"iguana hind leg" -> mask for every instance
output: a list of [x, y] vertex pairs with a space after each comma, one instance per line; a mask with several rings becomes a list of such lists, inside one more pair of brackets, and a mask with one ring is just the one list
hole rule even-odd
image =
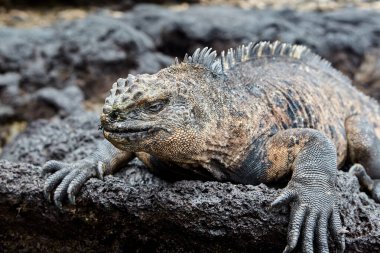
[[347, 136], [349, 155], [350, 161], [355, 164], [351, 168], [349, 172], [357, 176], [361, 185], [366, 191], [370, 192], [375, 201], [380, 202], [380, 141], [375, 132], [373, 125], [364, 117], [360, 115], [355, 115], [350, 117], [346, 120], [345, 125]]
[[380, 180], [373, 180], [367, 173], [364, 167], [360, 164], [354, 164], [350, 169], [350, 173], [354, 175], [358, 178], [360, 184], [366, 191], [370, 192], [372, 197], [376, 202], [380, 203]]

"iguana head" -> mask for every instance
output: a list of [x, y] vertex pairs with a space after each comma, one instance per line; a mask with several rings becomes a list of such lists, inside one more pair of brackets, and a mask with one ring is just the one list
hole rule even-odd
[[211, 72], [202, 66], [191, 65], [185, 62], [176, 64], [151, 75], [146, 74], [134, 76], [130, 75], [125, 79], [119, 79], [113, 86], [103, 108], [101, 119], [104, 135], [111, 143], [120, 149], [136, 152], [146, 152], [161, 157], [180, 160], [193, 154], [201, 152], [204, 140], [203, 136], [207, 134], [208, 125], [215, 121], [217, 111], [214, 97], [213, 82], [221, 81]]

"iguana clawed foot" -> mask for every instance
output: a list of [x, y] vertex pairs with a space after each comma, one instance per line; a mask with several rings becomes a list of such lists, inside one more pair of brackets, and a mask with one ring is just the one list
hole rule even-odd
[[367, 173], [364, 167], [360, 164], [355, 164], [350, 168], [349, 173], [356, 176], [357, 177], [362, 188], [363, 188], [370, 193], [372, 198], [378, 203], [380, 203], [380, 180], [376, 180], [371, 178]]
[[55, 172], [47, 178], [44, 185], [44, 193], [46, 198], [50, 200], [53, 193], [53, 199], [56, 206], [62, 209], [62, 203], [65, 197], [67, 196], [71, 204], [75, 204], [75, 196], [79, 191], [81, 187], [86, 181], [92, 177], [101, 176], [98, 171], [99, 170], [96, 164], [96, 162], [90, 159], [85, 159], [72, 164], [52, 160], [47, 162], [43, 167], [43, 174]]
[[[272, 203], [272, 206], [279, 206], [285, 204], [290, 203], [291, 209], [290, 220], [288, 230], [287, 245], [283, 253], [294, 251], [302, 231], [302, 252], [307, 253], [320, 252], [324, 253], [329, 252], [328, 241], [328, 228], [335, 239], [335, 243], [339, 249], [339, 252], [343, 252], [345, 248], [345, 230], [342, 226], [339, 214], [338, 209], [335, 205], [335, 190], [332, 182], [328, 179], [324, 180], [313, 178], [300, 178], [291, 180], [280, 196]], [[315, 236], [317, 247], [315, 252], [313, 243]]]
[[85, 182], [93, 177], [97, 177], [103, 180], [103, 176], [107, 174], [111, 174], [125, 165], [132, 159], [134, 158], [134, 154], [130, 152], [121, 151], [115, 148], [112, 144], [107, 141], [98, 142], [98, 148], [93, 154], [83, 159], [73, 163], [68, 163], [52, 160], [47, 162], [43, 167], [42, 172], [43, 174], [52, 173], [46, 180], [44, 186], [44, 191], [46, 198], [50, 200], [52, 195], [55, 205], [62, 209], [62, 203], [66, 196], [71, 204], [75, 204], [75, 197]]

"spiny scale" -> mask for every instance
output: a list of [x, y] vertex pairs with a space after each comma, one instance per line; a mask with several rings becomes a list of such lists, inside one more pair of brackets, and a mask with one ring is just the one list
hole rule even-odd
[[[337, 77], [342, 78], [345, 82], [349, 81], [348, 78], [343, 75], [338, 71], [331, 67], [330, 63], [320, 57], [309, 50], [306, 46], [300, 45], [293, 45], [276, 41], [272, 43], [272, 42], [263, 41], [265, 42], [259, 42], [255, 44], [251, 42], [247, 45], [241, 45], [235, 48], [236, 49], [230, 48], [226, 53], [222, 50], [220, 58], [217, 58], [217, 53], [210, 48], [206, 47], [202, 49], [198, 48], [190, 57], [187, 53], [183, 59], [183, 63], [198, 65], [201, 65], [208, 69], [216, 75], [225, 75], [227, 70], [231, 69], [239, 63], [266, 57], [287, 57], [297, 59], [317, 68], [321, 68], [327, 72], [333, 73]], [[177, 58], [174, 64], [180, 64]]]
[[112, 110], [112, 106], [115, 102], [116, 98], [120, 95], [125, 93], [127, 88], [128, 87], [129, 87], [133, 84], [134, 80], [135, 77], [133, 75], [129, 74], [127, 78], [128, 79], [120, 78], [113, 84], [108, 96], [105, 100], [105, 104], [103, 107], [103, 111], [104, 113], [108, 113]]
[[[215, 60], [217, 55], [216, 51], [212, 51], [212, 49], [207, 47], [206, 47], [202, 49], [202, 50], [198, 48], [193, 54], [192, 56], [188, 56], [188, 54], [186, 54], [183, 60], [184, 63], [195, 64], [199, 64], [214, 72], [221, 71], [218, 69], [220, 69], [218, 65], [219, 63]], [[175, 62], [175, 64], [180, 64], [180, 63], [177, 58]]]

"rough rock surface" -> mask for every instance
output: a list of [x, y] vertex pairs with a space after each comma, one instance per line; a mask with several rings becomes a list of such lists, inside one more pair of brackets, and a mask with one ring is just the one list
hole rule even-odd
[[92, 113], [87, 113], [83, 112], [80, 116], [69, 117], [64, 120], [57, 118], [50, 121], [43, 119], [34, 121], [23, 133], [19, 134], [13, 142], [5, 146], [0, 158], [11, 161], [27, 163], [42, 166], [47, 160], [54, 159], [61, 160], [69, 162], [77, 160], [85, 157], [96, 149], [96, 140], [102, 139], [102, 133], [97, 129], [100, 123], [98, 114]]
[[[31, 120], [38, 118], [48, 118], [57, 113], [66, 114], [76, 111], [58, 102], [58, 98], [65, 95], [64, 87], [75, 86], [80, 88], [76, 93], [75, 97], [82, 97], [82, 91], [87, 99], [100, 99], [118, 77], [137, 72], [152, 73], [171, 63], [172, 59], [154, 50], [154, 45], [152, 41], [146, 34], [137, 30], [119, 19], [99, 13], [80, 20], [62, 22], [51, 27], [35, 28], [27, 30], [16, 28], [0, 28], [0, 36], [2, 40], [0, 47], [0, 107], [6, 106], [8, 110], [0, 112], [0, 122], [8, 119]], [[37, 104], [44, 113], [34, 113], [29, 110], [31, 102]], [[57, 89], [56, 91], [39, 91], [47, 87]], [[71, 101], [71, 104], [80, 107], [81, 101]]]
[[358, 87], [360, 89], [365, 93], [371, 96], [376, 98], [380, 98], [380, 49], [374, 49], [370, 50], [365, 54], [364, 59], [358, 70], [354, 76], [354, 82], [364, 84]]
[[[153, 51], [154, 45], [150, 38], [142, 32], [135, 29], [119, 19], [102, 14], [92, 15], [82, 20], [67, 21], [45, 28], [35, 28], [27, 30], [15, 28], [0, 28], [0, 36], [3, 40], [0, 46], [0, 73], [19, 73], [20, 75], [16, 82], [22, 90], [30, 92], [46, 86], [62, 88], [70, 84], [75, 84], [82, 88], [86, 85], [90, 85], [93, 90], [99, 86], [105, 86], [95, 93], [99, 94], [108, 88], [108, 84], [113, 82], [115, 78], [126, 75], [130, 71], [139, 67], [145, 72], [150, 72], [149, 69], [143, 69], [137, 61], [137, 56]], [[153, 61], [167, 64], [169, 59], [155, 59], [156, 56], [152, 56]]]
[[[183, 181], [168, 183], [148, 173], [137, 160], [114, 176], [107, 176], [104, 181], [93, 179], [87, 182], [80, 194], [75, 207], [66, 206], [63, 213], [43, 198], [42, 190], [43, 180], [39, 173], [43, 162], [49, 159], [60, 159], [71, 161], [82, 158], [94, 149], [96, 141], [101, 138], [96, 126], [97, 116], [93, 114], [85, 114], [79, 117], [70, 117], [65, 120], [56, 119], [51, 122], [40, 120], [33, 124], [10, 145], [6, 147], [0, 162], [0, 228], [0, 248], [10, 252], [22, 250], [38, 252], [42, 251], [57, 252], [77, 251], [88, 252], [111, 252], [147, 251], [172, 252], [191, 251], [214, 252], [278, 252], [284, 247], [288, 217], [288, 208], [270, 210], [269, 204], [280, 191], [263, 185], [254, 186], [215, 182]], [[357, 180], [346, 173], [340, 171], [338, 185], [339, 205], [344, 224], [349, 232], [347, 236], [347, 252], [376, 252], [380, 250], [380, 205], [368, 198], [366, 194], [359, 191]]]
[[[140, 5], [125, 14], [124, 19], [132, 25], [148, 34], [155, 42], [158, 47], [167, 49], [168, 53], [177, 55], [176, 48], [167, 47], [168, 44], [174, 44], [181, 49], [180, 54], [183, 54], [189, 50], [205, 44], [210, 45], [219, 50], [228, 48], [232, 44], [261, 40], [274, 40], [279, 39], [286, 42], [305, 44], [316, 50], [320, 54], [327, 56], [337, 49], [341, 51], [349, 49], [358, 54], [362, 54], [369, 48], [379, 46], [378, 37], [379, 39], [378, 29], [380, 22], [380, 13], [376, 11], [361, 10], [350, 8], [329, 12], [298, 12], [293, 10], [251, 9], [241, 9], [237, 7], [215, 6], [200, 6], [195, 5], [183, 11], [177, 11], [154, 5]], [[177, 39], [188, 40], [186, 44], [178, 43]], [[180, 35], [185, 36], [180, 39]]]
[[307, 45], [317, 53], [329, 60], [336, 66], [352, 77], [367, 51], [371, 49], [380, 47], [380, 36], [379, 32], [380, 22], [380, 13], [376, 11], [361, 10], [350, 8], [329, 12], [299, 12], [292, 10], [276, 10], [266, 9], [262, 10], [252, 9], [245, 10], [235, 7], [211, 6], [212, 7], [195, 6], [183, 11], [174, 11], [153, 5], [141, 5], [125, 15], [124, 19], [138, 29], [148, 34], [154, 41], [158, 49], [169, 55], [182, 56], [187, 52], [191, 52], [197, 48], [206, 45], [221, 50], [238, 45], [243, 42], [266, 40], [280, 40], [286, 42]]

